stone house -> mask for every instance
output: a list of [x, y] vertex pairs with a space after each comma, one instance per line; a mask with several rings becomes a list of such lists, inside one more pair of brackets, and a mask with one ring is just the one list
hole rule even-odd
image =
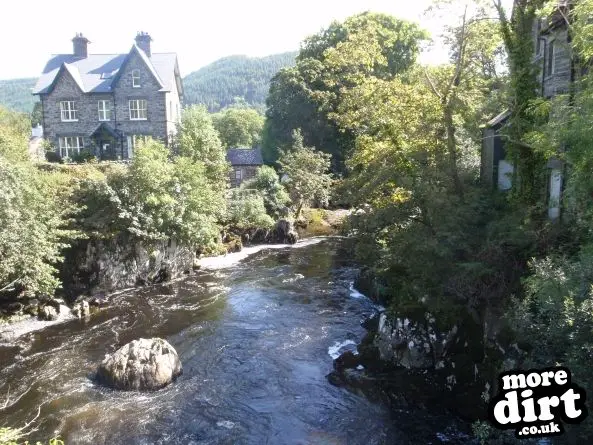
[[[540, 96], [549, 99], [568, 92], [571, 84], [574, 80], [572, 52], [568, 32], [568, 27], [563, 15], [558, 12], [548, 18], [535, 20], [533, 31], [534, 53], [533, 60], [537, 68], [538, 92]], [[483, 182], [501, 190], [511, 189], [514, 166], [505, 156], [503, 130], [510, 115], [510, 111], [504, 111], [483, 126], [483, 134], [481, 156], [481, 178]], [[547, 192], [548, 200], [548, 215], [550, 219], [556, 219], [560, 217], [561, 202], [565, 172], [564, 163], [556, 159], [551, 159], [547, 164], [548, 172]], [[567, 1], [559, 0], [559, 8], [566, 8]]]
[[137, 35], [129, 52], [124, 54], [88, 54], [89, 40], [79, 33], [73, 39], [73, 53], [51, 56], [32, 93], [41, 97], [43, 138], [52, 143], [61, 158], [70, 158], [83, 150], [88, 150], [100, 159], [129, 159], [133, 157], [134, 145], [140, 138], [152, 137], [168, 144], [176, 130], [176, 123], [180, 118], [183, 89], [176, 53], [153, 53], [151, 49], [151, 38], [149, 34], [142, 32]]
[[254, 177], [259, 167], [263, 166], [263, 160], [261, 150], [260, 148], [232, 148], [227, 150], [226, 157], [232, 168], [230, 176], [231, 187], [239, 187], [243, 181], [250, 179]]

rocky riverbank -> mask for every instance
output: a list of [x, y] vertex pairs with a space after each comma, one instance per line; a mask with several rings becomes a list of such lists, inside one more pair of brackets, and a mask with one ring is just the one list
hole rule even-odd
[[[504, 332], [492, 327], [495, 316], [486, 311], [482, 323], [477, 322], [469, 311], [459, 310], [455, 320], [442, 320], [437, 315], [416, 309], [405, 314], [382, 310], [362, 322], [367, 334], [357, 347], [357, 352], [346, 351], [334, 361], [334, 369], [328, 376], [329, 381], [336, 386], [343, 386], [373, 399], [378, 399], [398, 409], [411, 405], [435, 412], [452, 414], [467, 423], [486, 418], [488, 401], [496, 391], [496, 381], [500, 372], [520, 366], [527, 354], [510, 338], [505, 338]], [[368, 290], [377, 284], [368, 275], [362, 274], [363, 280], [357, 283]]]
[[[29, 295], [25, 291], [0, 300], [0, 323], [6, 323], [34, 317], [47, 321], [54, 321], [71, 315], [80, 318], [86, 318], [93, 312], [109, 304], [108, 296], [119, 290], [170, 281], [189, 274], [200, 267], [199, 259], [207, 255], [181, 244], [172, 239], [148, 243], [123, 234], [110, 239], [84, 239], [73, 245], [64, 252], [65, 259], [60, 268], [60, 279], [63, 287], [57, 295]], [[230, 253], [242, 250], [244, 244], [294, 244], [300, 239], [292, 221], [281, 218], [271, 230], [260, 230], [231, 234], [222, 234], [221, 243], [224, 252]]]

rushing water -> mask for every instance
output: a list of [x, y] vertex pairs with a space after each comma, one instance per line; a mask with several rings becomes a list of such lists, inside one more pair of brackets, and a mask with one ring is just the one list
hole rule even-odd
[[[353, 349], [364, 333], [360, 321], [375, 310], [372, 303], [351, 287], [355, 271], [339, 247], [339, 241], [330, 239], [289, 248], [261, 250], [233, 265], [229, 258], [209, 263], [210, 269], [183, 280], [161, 286], [132, 290], [112, 298], [111, 306], [86, 321], [71, 319], [51, 326], [32, 321], [19, 331], [0, 333], [0, 408], [5, 397], [11, 406], [0, 410], [0, 425], [21, 426], [33, 418], [41, 406], [33, 439], [50, 437], [59, 434], [68, 444], [366, 444], [440, 443], [448, 441], [441, 426], [434, 426], [432, 435], [417, 438], [413, 425], [419, 414], [411, 411], [396, 414], [344, 389], [331, 386], [325, 377], [332, 367], [332, 358], [345, 349]], [[98, 386], [92, 379], [93, 373], [105, 354], [136, 338], [155, 336], [166, 338], [177, 350], [183, 365], [183, 374], [170, 387], [154, 392], [122, 392]], [[44, 328], [27, 332], [31, 324]]]

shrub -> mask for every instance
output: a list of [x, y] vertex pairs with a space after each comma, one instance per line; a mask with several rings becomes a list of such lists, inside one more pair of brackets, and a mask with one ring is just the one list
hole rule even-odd
[[78, 163], [83, 163], [90, 162], [98, 160], [97, 159], [94, 154], [90, 149], [83, 149], [83, 150], [76, 154], [72, 156], [72, 161]]
[[55, 151], [46, 151], [45, 153], [45, 157], [48, 162], [55, 163], [61, 163], [62, 161], [62, 159], [59, 154]]
[[54, 275], [56, 263], [61, 261], [61, 250], [64, 246], [64, 242], [69, 232], [64, 230], [65, 225], [64, 214], [67, 210], [64, 206], [60, 205], [56, 191], [52, 189], [52, 176], [39, 172], [29, 163], [11, 163], [0, 156], [0, 289], [4, 291], [13, 291], [24, 289], [30, 292], [42, 292], [51, 293], [59, 285]]
[[[521, 346], [531, 351], [523, 367], [543, 368], [554, 364], [569, 367], [576, 383], [584, 387], [589, 395], [593, 390], [593, 377], [590, 371], [590, 364], [593, 357], [593, 340], [591, 336], [593, 329], [593, 244], [584, 246], [575, 258], [553, 256], [531, 261], [530, 266], [532, 273], [525, 281], [525, 297], [521, 300], [516, 300], [511, 310], [507, 313], [511, 323], [515, 328]], [[585, 443], [593, 433], [593, 423], [590, 418], [573, 430], [567, 429], [567, 436], [579, 443]]]
[[276, 218], [279, 217], [283, 209], [290, 204], [290, 198], [284, 187], [280, 182], [277, 173], [272, 167], [267, 166], [263, 166], [257, 170], [255, 177], [243, 183], [242, 188], [256, 191], [262, 196], [267, 213], [271, 216]]
[[124, 167], [104, 169], [105, 174], [80, 180], [75, 191], [75, 200], [82, 204], [77, 219], [80, 229], [98, 236], [111, 236], [120, 232], [126, 232], [145, 240], [158, 240], [173, 238], [190, 245], [208, 245], [216, 239], [219, 229], [217, 221], [224, 216], [225, 207], [224, 190], [218, 189], [206, 179], [205, 164], [188, 157], [178, 157], [173, 160], [169, 159], [169, 150], [159, 142], [150, 140], [136, 147], [135, 156], [128, 169]]
[[232, 190], [228, 201], [226, 222], [232, 227], [240, 229], [271, 228], [274, 224], [274, 220], [266, 213], [266, 209], [264, 204], [264, 200], [260, 194], [239, 189]]

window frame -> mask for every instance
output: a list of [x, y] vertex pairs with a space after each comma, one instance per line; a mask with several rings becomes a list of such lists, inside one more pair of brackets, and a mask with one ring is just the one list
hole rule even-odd
[[548, 42], [547, 41], [546, 56], [545, 77], [552, 77], [555, 73], [555, 62], [556, 48], [555, 44], [556, 40], [554, 38]]
[[135, 88], [141, 88], [140, 75], [140, 70], [138, 69], [134, 69], [131, 71], [132, 87]]
[[149, 137], [148, 135], [144, 134], [126, 134], [127, 153], [128, 159], [132, 159], [138, 142], [141, 141], [145, 143]]
[[541, 35], [542, 27], [542, 19], [537, 19], [536, 23], [535, 42], [535, 56], [539, 56], [541, 53], [542, 47], [541, 43], [542, 41]]
[[[74, 150], [78, 155], [84, 148], [84, 136], [58, 136], [58, 145], [59, 153], [61, 158], [70, 157], [74, 154]], [[76, 144], [72, 143], [76, 141]]]
[[[145, 99], [128, 99], [129, 113], [129, 121], [146, 121], [148, 116], [148, 101]], [[144, 117], [141, 117], [141, 111], [143, 111]], [[136, 117], [133, 117], [133, 112], [136, 113]], [[141, 104], [145, 105], [142, 109]], [[136, 107], [131, 106], [134, 104]]]
[[[77, 122], [78, 120], [76, 105], [76, 101], [72, 100], [65, 100], [59, 102], [61, 122]], [[66, 114], [69, 117], [65, 118]], [[65, 104], [69, 104], [66, 107]]]
[[[108, 100], [98, 100], [98, 120], [102, 122], [111, 121], [111, 110], [110, 101]], [[103, 103], [103, 109], [101, 106]], [[103, 112], [103, 116], [102, 118], [102, 114]]]
[[242, 181], [242, 171], [239, 167], [239, 169], [235, 169], [235, 177], [235, 181]]

